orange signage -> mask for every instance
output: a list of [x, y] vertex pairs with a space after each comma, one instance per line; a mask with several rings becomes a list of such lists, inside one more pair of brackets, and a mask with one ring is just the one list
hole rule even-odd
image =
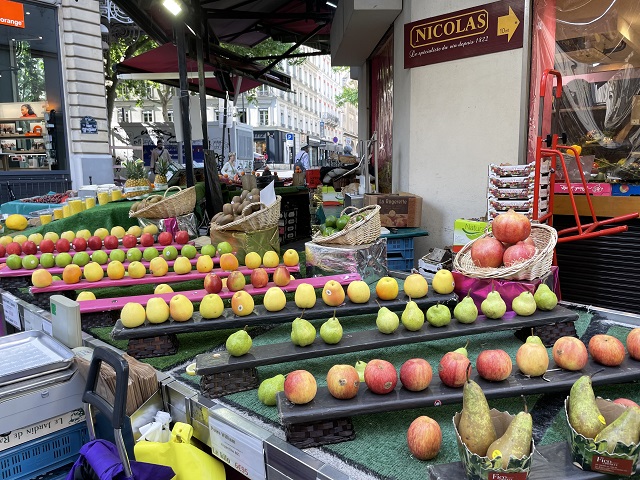
[[24, 8], [23, 4], [7, 0], [0, 0], [0, 25], [3, 25], [20, 28], [25, 28], [24, 13]]

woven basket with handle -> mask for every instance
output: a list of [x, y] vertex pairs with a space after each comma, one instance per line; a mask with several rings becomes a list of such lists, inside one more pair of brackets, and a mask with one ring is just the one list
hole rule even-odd
[[[174, 186], [167, 189], [163, 195], [152, 195], [143, 201], [146, 205], [134, 212], [129, 212], [129, 217], [156, 219], [175, 217], [193, 212], [196, 204], [196, 193], [195, 186], [184, 189], [178, 186]], [[154, 197], [159, 197], [162, 199], [154, 203], [148, 201]], [[179, 192], [168, 196], [167, 194], [176, 188]]]
[[489, 278], [515, 280], [530, 280], [541, 277], [550, 271], [553, 259], [553, 253], [558, 238], [556, 230], [546, 224], [531, 224], [531, 235], [536, 247], [536, 252], [533, 257], [523, 262], [508, 267], [504, 266], [498, 268], [478, 267], [474, 263], [470, 255], [472, 243], [491, 234], [487, 233], [468, 243], [459, 251], [454, 259], [453, 268], [464, 275], [473, 278]]
[[248, 205], [243, 209], [241, 218], [225, 225], [220, 225], [215, 222], [211, 222], [210, 227], [212, 231], [236, 231], [249, 232], [262, 230], [270, 227], [277, 226], [280, 215], [281, 196], [276, 196], [276, 201], [272, 204], [268, 206], [261, 202], [259, 202], [261, 209], [252, 213], [247, 214], [255, 204]]
[[[380, 216], [380, 205], [371, 205], [360, 209], [351, 206], [346, 208], [341, 212], [341, 216], [347, 214], [351, 219], [343, 229], [328, 236], [324, 236], [319, 232], [312, 237], [313, 242], [319, 244], [346, 245], [361, 245], [375, 242], [379, 238], [381, 229]], [[360, 214], [363, 218], [358, 220]]]

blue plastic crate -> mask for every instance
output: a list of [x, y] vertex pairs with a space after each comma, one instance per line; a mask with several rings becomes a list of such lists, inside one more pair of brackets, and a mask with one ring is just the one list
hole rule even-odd
[[406, 237], [404, 238], [387, 238], [387, 252], [395, 252], [408, 253], [408, 255], [402, 255], [404, 256], [413, 258], [414, 242], [414, 237]]
[[410, 271], [414, 265], [414, 252], [413, 237], [408, 237], [406, 238], [387, 238], [387, 265], [389, 269], [399, 271]]
[[51, 434], [15, 447], [0, 453], [0, 480], [26, 480], [45, 474], [75, 461], [81, 447], [89, 441], [86, 423], [81, 423], [61, 430]]
[[413, 268], [413, 258], [409, 259], [397, 258], [391, 258], [387, 257], [387, 266], [389, 270], [401, 271], [408, 272]]

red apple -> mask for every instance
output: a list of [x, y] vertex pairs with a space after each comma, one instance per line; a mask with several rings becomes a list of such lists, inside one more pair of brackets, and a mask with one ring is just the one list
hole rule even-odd
[[354, 366], [350, 365], [333, 365], [327, 373], [327, 386], [329, 391], [332, 396], [338, 399], [350, 399], [355, 397], [358, 391], [360, 382], [358, 373]]
[[420, 416], [412, 422], [407, 432], [407, 441], [409, 449], [414, 456], [420, 460], [430, 460], [437, 456], [441, 446], [442, 440], [442, 433], [439, 424], [434, 420], [427, 416]]
[[476, 266], [496, 268], [502, 265], [504, 249], [502, 243], [493, 237], [487, 236], [474, 241], [471, 247], [470, 255], [473, 262]]
[[534, 256], [536, 251], [535, 246], [530, 245], [523, 242], [518, 242], [518, 243], [507, 248], [504, 252], [503, 258], [503, 262], [505, 266], [511, 266], [516, 264], [521, 263], [529, 259]]
[[99, 236], [93, 235], [95, 236], [90, 236], [88, 240], [87, 239], [87, 244], [88, 248], [94, 251], [103, 249], [102, 248], [102, 240]]
[[480, 377], [490, 381], [502, 381], [510, 376], [512, 369], [512, 361], [508, 353], [500, 349], [494, 350], [485, 350], [480, 353], [476, 361], [476, 368]]
[[398, 376], [396, 369], [391, 363], [385, 360], [377, 359], [373, 359], [367, 363], [364, 372], [364, 376], [365, 382], [369, 390], [377, 394], [385, 394], [393, 391], [397, 384]]
[[39, 246], [41, 253], [53, 253], [55, 249], [55, 245], [53, 241], [50, 239], [43, 239], [40, 244]]
[[439, 364], [438, 373], [441, 380], [447, 386], [455, 388], [462, 387], [467, 379], [467, 371], [469, 368], [469, 375], [471, 371], [469, 359], [461, 353], [455, 351], [446, 353], [442, 358]]
[[155, 241], [153, 235], [147, 232], [143, 233], [140, 238], [140, 242], [141, 246], [146, 247], [152, 246], [153, 245]]
[[290, 273], [287, 267], [283, 265], [280, 265], [275, 268], [273, 275], [273, 281], [276, 285], [281, 287], [290, 284]]
[[400, 380], [404, 388], [411, 391], [422, 391], [428, 387], [432, 379], [433, 374], [432, 369], [428, 361], [422, 358], [413, 358], [404, 362], [400, 369]]
[[22, 246], [22, 250], [25, 255], [34, 255], [37, 253], [38, 247], [35, 243], [35, 242], [27, 240], [28, 241], [23, 242]]
[[286, 397], [291, 403], [298, 404], [304, 404], [308, 403], [314, 399], [317, 392], [317, 384], [315, 379], [311, 373], [305, 370], [296, 370], [286, 375], [284, 386], [284, 393]]
[[128, 248], [132, 248], [136, 247], [137, 243], [137, 238], [135, 235], [129, 234], [125, 234], [122, 239], [122, 243], [123, 247]]
[[523, 241], [529, 237], [531, 232], [531, 225], [530, 221], [525, 215], [516, 212], [512, 209], [511, 209], [505, 213], [499, 215], [493, 220], [491, 225], [492, 233], [499, 241], [511, 244], [515, 244], [519, 241]]
[[639, 405], [635, 402], [629, 399], [623, 398], [618, 398], [614, 400], [613, 399], [613, 403], [619, 404], [628, 407], [636, 407], [640, 408], [640, 405]]
[[173, 237], [171, 233], [164, 231], [166, 232], [161, 232], [158, 236], [158, 243], [159, 243], [164, 246], [170, 245], [173, 241]]
[[82, 237], [77, 237], [73, 240], [72, 244], [75, 251], [85, 251], [87, 247], [87, 241]]
[[[630, 357], [636, 360], [640, 360], [640, 327], [631, 330], [627, 336], [626, 341], [626, 346], [629, 353]], [[7, 248], [7, 253], [9, 253], [8, 250]]]
[[236, 291], [243, 290], [246, 284], [246, 280], [244, 274], [237, 270], [231, 272], [227, 278], [226, 284], [229, 291], [235, 292]]
[[606, 366], [617, 366], [621, 364], [625, 357], [625, 349], [623, 343], [618, 339], [610, 335], [600, 334], [596, 334], [590, 340], [588, 346], [588, 352], [596, 362]]
[[259, 267], [251, 271], [250, 280], [253, 287], [257, 288], [261, 288], [266, 286], [269, 280], [268, 272], [263, 268]]
[[187, 231], [181, 230], [176, 233], [175, 238], [175, 242], [181, 245], [186, 245], [189, 241], [189, 234]]
[[69, 241], [65, 238], [61, 238], [56, 241], [56, 248], [57, 252], [61, 253], [70, 251], [71, 245]]
[[0, 258], [4, 258], [6, 255], [6, 247], [4, 245], [0, 244]]
[[205, 276], [204, 283], [204, 289], [209, 293], [219, 293], [222, 289], [222, 282], [218, 275], [214, 273], [209, 273]]
[[588, 358], [587, 348], [582, 341], [574, 337], [564, 336], [556, 340], [552, 349], [553, 358], [556, 364], [560, 367], [567, 370], [574, 371], [581, 370], [587, 364]]
[[6, 245], [6, 255], [13, 255], [11, 254], [20, 255], [22, 252], [22, 248], [20, 244], [16, 242], [11, 242]]
[[104, 245], [105, 249], [113, 250], [118, 248], [119, 244], [118, 238], [116, 236], [112, 235], [107, 235], [103, 240]]

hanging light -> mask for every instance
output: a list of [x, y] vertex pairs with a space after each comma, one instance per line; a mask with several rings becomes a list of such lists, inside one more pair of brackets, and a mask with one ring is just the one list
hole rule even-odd
[[180, 2], [177, 0], [163, 0], [163, 6], [171, 13], [175, 16], [178, 16], [182, 10], [182, 6]]

